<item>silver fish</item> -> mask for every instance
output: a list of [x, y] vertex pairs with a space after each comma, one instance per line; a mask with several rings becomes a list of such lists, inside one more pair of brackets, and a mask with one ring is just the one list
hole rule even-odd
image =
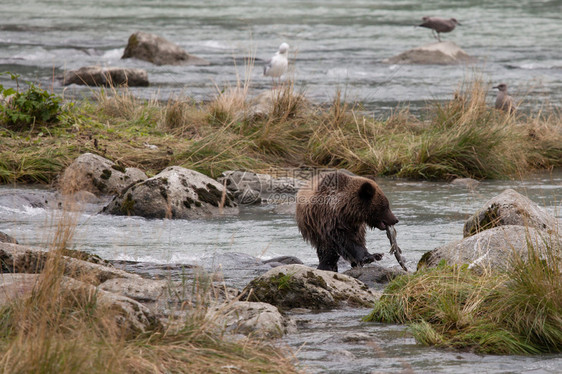
[[407, 272], [408, 272], [408, 270], [405, 264], [406, 260], [405, 259], [402, 255], [402, 251], [401, 250], [397, 244], [396, 237], [397, 237], [397, 233], [395, 228], [394, 225], [389, 225], [391, 226], [386, 226], [386, 233], [391, 245], [390, 254], [394, 254], [395, 257], [402, 268]]

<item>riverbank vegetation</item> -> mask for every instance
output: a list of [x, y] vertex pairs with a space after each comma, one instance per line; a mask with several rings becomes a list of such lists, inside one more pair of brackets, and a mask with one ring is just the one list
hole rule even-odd
[[504, 354], [530, 354], [562, 352], [562, 251], [557, 240], [553, 240], [544, 252], [538, 251], [529, 242], [527, 257], [513, 256], [512, 265], [510, 272], [496, 273], [490, 270], [479, 275], [465, 266], [448, 266], [442, 263], [436, 268], [422, 268], [414, 274], [397, 278], [388, 285], [382, 297], [366, 320], [382, 322], [407, 324], [418, 342], [441, 347], [473, 350], [479, 353]]
[[[184, 166], [214, 177], [226, 170], [239, 169], [261, 171], [271, 168], [301, 167], [331, 167], [344, 168], [362, 175], [393, 176], [420, 179], [448, 180], [457, 177], [471, 177], [479, 179], [517, 177], [530, 171], [562, 166], [562, 114], [554, 110], [509, 115], [491, 108], [486, 102], [489, 87], [479, 77], [462, 86], [449, 102], [431, 103], [419, 117], [414, 116], [407, 107], [399, 108], [384, 120], [375, 119], [356, 105], [346, 102], [341, 92], [336, 92], [330, 105], [313, 105], [290, 83], [252, 99], [248, 81], [219, 91], [213, 101], [202, 103], [179, 97], [164, 103], [153, 100], [140, 100], [125, 88], [111, 88], [95, 91], [93, 98], [60, 105], [52, 96], [30, 95], [22, 87], [16, 99], [0, 101], [0, 183], [51, 183], [64, 168], [80, 154], [86, 152], [97, 153], [125, 166], [139, 167], [152, 175], [171, 165]], [[56, 120], [53, 119], [53, 105], [59, 105]]]
[[207, 303], [212, 295], [203, 280], [193, 299], [197, 302], [178, 309], [177, 318], [172, 318], [168, 325], [152, 324], [143, 331], [132, 328], [123, 316], [123, 311], [111, 304], [102, 302], [94, 287], [63, 276], [65, 272], [62, 254], [70, 244], [77, 219], [66, 215], [59, 222], [44, 268], [31, 288], [28, 283], [19, 284], [16, 292], [3, 292], [1, 299], [0, 316], [0, 372], [7, 373], [220, 373], [296, 373], [295, 363], [287, 350], [253, 338], [237, 339], [225, 337], [219, 325], [222, 321], [214, 321], [206, 316]]

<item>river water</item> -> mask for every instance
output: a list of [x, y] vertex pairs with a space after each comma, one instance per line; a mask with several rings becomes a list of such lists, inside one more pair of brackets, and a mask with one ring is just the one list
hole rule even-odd
[[[425, 1], [403, 0], [340, 0], [276, 1], [272, 0], [210, 1], [179, 0], [169, 1], [143, 0], [0, 0], [0, 70], [21, 74], [21, 80], [39, 82], [60, 92], [64, 89], [52, 78], [66, 71], [90, 65], [136, 67], [147, 69], [151, 87], [132, 89], [137, 96], [165, 100], [171, 96], [189, 96], [201, 100], [211, 99], [219, 89], [236, 84], [237, 78], [251, 80], [251, 95], [270, 88], [271, 82], [262, 76], [262, 65], [276, 50], [281, 42], [290, 43], [296, 87], [315, 102], [329, 102], [340, 88], [351, 101], [357, 101], [376, 114], [387, 113], [401, 103], [416, 111], [430, 100], [449, 100], [454, 90], [474, 72], [482, 73], [485, 81], [494, 84], [505, 82], [523, 109], [534, 110], [549, 104], [559, 106], [562, 102], [562, 0], [503, 0], [491, 1], [429, 0]], [[434, 41], [429, 30], [415, 27], [425, 15], [457, 18], [462, 24], [451, 33], [443, 35], [443, 39], [454, 41], [470, 55], [478, 58], [478, 63], [469, 66], [387, 65], [382, 60], [407, 50]], [[137, 30], [158, 34], [176, 43], [188, 51], [211, 62], [211, 66], [154, 66], [146, 62], [120, 59], [129, 36]], [[91, 93], [91, 89], [71, 87], [64, 90], [66, 98]], [[245, 57], [256, 57], [256, 65], [250, 74], [244, 74]], [[0, 76], [0, 84], [13, 85], [8, 76]], [[496, 95], [490, 90], [489, 103]]]
[[[149, 220], [141, 218], [95, 214], [105, 203], [101, 202], [86, 207], [77, 217], [78, 224], [74, 240], [75, 248], [97, 254], [106, 259], [157, 264], [171, 264], [200, 265], [210, 271], [222, 271], [228, 285], [242, 288], [252, 279], [269, 268], [255, 261], [283, 255], [297, 256], [307, 265], [317, 265], [316, 253], [301, 238], [292, 215], [274, 213], [274, 206], [242, 207], [239, 216], [196, 220]], [[296, 356], [310, 372], [325, 373], [413, 372], [418, 373], [446, 372], [465, 373], [483, 372], [488, 373], [558, 373], [562, 364], [562, 355], [520, 357], [510, 356], [476, 355], [464, 352], [454, 352], [418, 346], [403, 326], [359, 322], [361, 317], [369, 313], [369, 309], [347, 309], [324, 313], [295, 315], [301, 327], [298, 333], [290, 335], [283, 340], [297, 351]], [[510, 187], [529, 197], [561, 220], [562, 214], [562, 169], [553, 172], [532, 175], [520, 180], [484, 181], [473, 191], [444, 182], [425, 182], [388, 179], [377, 179], [378, 183], [391, 202], [391, 208], [400, 221], [396, 226], [399, 244], [403, 251], [409, 269], [415, 269], [417, 262], [426, 251], [461, 238], [464, 221], [488, 200]], [[52, 199], [52, 191], [4, 186], [0, 188], [0, 230], [16, 238], [21, 244], [42, 246], [49, 242], [56, 220], [56, 209], [41, 207], [39, 203]], [[386, 252], [381, 264], [388, 267], [399, 267], [395, 259], [388, 254], [389, 244], [384, 232], [372, 229], [366, 237], [370, 252]], [[147, 266], [144, 272], [150, 275], [151, 267]], [[348, 265], [342, 264], [339, 271], [345, 270]]]

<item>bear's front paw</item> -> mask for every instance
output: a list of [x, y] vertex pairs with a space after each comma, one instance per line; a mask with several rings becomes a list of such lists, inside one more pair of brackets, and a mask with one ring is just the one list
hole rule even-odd
[[362, 265], [374, 262], [375, 261], [379, 261], [382, 259], [383, 255], [383, 253], [376, 253], [374, 254], [370, 254], [364, 258], [361, 262]]

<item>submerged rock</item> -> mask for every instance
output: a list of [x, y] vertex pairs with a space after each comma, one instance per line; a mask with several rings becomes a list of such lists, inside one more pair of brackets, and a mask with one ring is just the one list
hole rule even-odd
[[209, 62], [201, 58], [189, 54], [179, 46], [169, 41], [162, 37], [148, 33], [139, 31], [134, 33], [129, 37], [128, 42], [121, 59], [134, 58], [150, 62], [156, 65], [209, 65]]
[[[0, 243], [0, 269], [2, 273], [40, 273], [43, 269], [47, 260], [48, 252], [42, 249], [20, 245], [7, 243]], [[140, 279], [139, 275], [127, 273], [121, 270], [108, 266], [83, 260], [68, 256], [62, 256], [65, 267], [64, 273], [68, 276], [75, 277], [83, 280], [87, 280], [95, 286], [109, 279], [118, 278], [131, 278]], [[84, 258], [89, 257], [83, 252], [78, 252], [84, 254]]]
[[486, 230], [461, 240], [444, 245], [424, 254], [418, 264], [418, 269], [423, 266], [435, 267], [444, 259], [448, 265], [457, 265], [468, 264], [470, 268], [480, 271], [501, 271], [510, 269], [513, 256], [519, 256], [525, 260], [530, 245], [540, 254], [544, 254], [548, 248], [562, 248], [562, 240], [560, 236], [529, 227], [510, 225], [505, 225]]
[[6, 243], [19, 244], [17, 240], [9, 235], [6, 234], [2, 232], [0, 232], [0, 242], [2, 243]]
[[474, 190], [480, 183], [479, 181], [471, 178], [457, 178], [450, 182], [451, 187], [452, 186], [465, 188], [469, 190]]
[[101, 156], [90, 153], [84, 153], [77, 158], [73, 163], [66, 168], [59, 182], [59, 189], [65, 194], [73, 194], [82, 191], [89, 191], [97, 196], [107, 194], [120, 194], [124, 188], [130, 185], [147, 179], [146, 174], [139, 169], [135, 168], [125, 168]]
[[398, 55], [385, 60], [383, 62], [391, 64], [429, 64], [448, 65], [473, 62], [475, 59], [469, 55], [453, 42], [449, 41], [439, 42], [429, 44], [409, 50]]
[[303, 264], [303, 263], [299, 258], [292, 256], [280, 256], [265, 260], [262, 262], [265, 264], [280, 264], [275, 266], [283, 265], [298, 264]]
[[70, 85], [72, 84], [90, 86], [109, 86], [109, 87], [125, 85], [131, 87], [138, 86], [145, 87], [149, 85], [148, 74], [145, 70], [136, 68], [109, 67], [91, 66], [87, 66], [76, 70], [65, 72], [62, 78], [63, 85]]
[[340, 307], [345, 305], [356, 306], [371, 306], [380, 296], [361, 282], [347, 275], [315, 269], [302, 265], [295, 264], [276, 267], [259, 277], [251, 281], [242, 291], [241, 300], [267, 302], [282, 309], [305, 308], [316, 310], [325, 310]]
[[387, 283], [396, 277], [402, 275], [406, 274], [406, 272], [402, 270], [388, 268], [378, 265], [374, 264], [370, 264], [362, 267], [357, 267], [346, 270], [343, 274], [350, 276], [361, 281], [371, 287], [377, 284]]
[[528, 198], [511, 189], [507, 189], [484, 204], [484, 207], [468, 219], [464, 226], [463, 233], [464, 237], [470, 236], [482, 231], [492, 228], [505, 225], [517, 225], [531, 227], [551, 233], [556, 232], [556, 218]]
[[165, 169], [156, 176], [131, 186], [113, 199], [103, 210], [104, 213], [119, 215], [131, 215], [152, 218], [188, 219], [226, 214], [238, 214], [238, 209], [230, 193], [228, 193], [220, 183], [198, 172], [177, 166], [173, 166]]

